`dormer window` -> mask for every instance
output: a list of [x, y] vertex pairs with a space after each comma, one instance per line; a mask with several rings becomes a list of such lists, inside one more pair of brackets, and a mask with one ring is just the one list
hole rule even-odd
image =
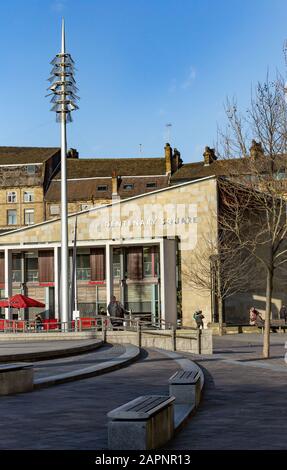
[[147, 189], [151, 188], [155, 188], [157, 187], [157, 183], [155, 182], [150, 182], [146, 183], [146, 188], [149, 188]]
[[108, 190], [108, 186], [106, 185], [99, 185], [97, 188], [97, 190], [103, 192], [103, 191], [107, 191]]

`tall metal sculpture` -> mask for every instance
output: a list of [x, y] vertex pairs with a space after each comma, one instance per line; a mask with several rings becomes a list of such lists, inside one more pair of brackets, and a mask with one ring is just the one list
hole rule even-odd
[[51, 111], [56, 112], [56, 121], [60, 122], [61, 130], [61, 289], [60, 293], [61, 297], [61, 321], [66, 323], [70, 321], [69, 308], [69, 280], [68, 275], [69, 271], [68, 266], [68, 221], [67, 198], [67, 162], [66, 164], [67, 151], [66, 124], [72, 121], [71, 112], [78, 109], [76, 102], [80, 98], [76, 95], [77, 91], [74, 76], [74, 62], [70, 54], [66, 53], [65, 42], [65, 26], [63, 18], [62, 23], [62, 35], [61, 52], [57, 54], [50, 64], [53, 66], [49, 80], [51, 84], [48, 89], [51, 93], [47, 96], [52, 96], [51, 101], [53, 104]]

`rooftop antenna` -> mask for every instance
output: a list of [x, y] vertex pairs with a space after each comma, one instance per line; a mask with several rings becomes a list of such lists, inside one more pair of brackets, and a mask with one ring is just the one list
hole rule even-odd
[[170, 143], [171, 135], [171, 129], [172, 125], [171, 123], [167, 123], [166, 125], [167, 133], [167, 142]]
[[139, 144], [139, 151], [141, 157], [142, 155], [142, 144]]
[[51, 92], [47, 96], [52, 96], [51, 101], [53, 104], [51, 111], [56, 112], [56, 121], [60, 123], [61, 133], [61, 318], [61, 322], [67, 323], [70, 319], [69, 310], [69, 290], [68, 267], [68, 221], [67, 198], [67, 172], [66, 167], [67, 149], [66, 124], [72, 121], [71, 112], [78, 109], [76, 102], [79, 98], [76, 94], [78, 90], [75, 85], [74, 74], [74, 62], [70, 54], [66, 53], [65, 38], [65, 26], [64, 19], [62, 19], [61, 52], [56, 55], [50, 64], [53, 66], [49, 80], [51, 84], [47, 90]]

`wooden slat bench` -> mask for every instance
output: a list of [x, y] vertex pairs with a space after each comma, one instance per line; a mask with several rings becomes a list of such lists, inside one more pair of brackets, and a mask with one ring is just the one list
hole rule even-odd
[[33, 376], [34, 372], [33, 368], [33, 364], [23, 363], [17, 364], [8, 364], [0, 365], [0, 395], [7, 395], [24, 392], [33, 391]]
[[179, 369], [169, 380], [169, 393], [175, 397], [175, 404], [188, 404], [195, 407], [199, 406], [201, 392], [200, 379], [200, 375], [199, 371], [195, 370], [185, 370]]
[[111, 411], [107, 415], [109, 419], [108, 428], [108, 437], [109, 449], [118, 450], [136, 450], [155, 449], [162, 446], [172, 438], [174, 430], [174, 414], [173, 403], [175, 399], [173, 396], [162, 396], [150, 395], [148, 396], [141, 396]]

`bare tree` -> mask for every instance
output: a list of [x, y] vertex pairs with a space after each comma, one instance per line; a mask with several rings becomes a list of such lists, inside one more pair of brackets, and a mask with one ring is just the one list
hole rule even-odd
[[[225, 224], [217, 224], [217, 232], [216, 237], [212, 236], [212, 229], [207, 228], [206, 234], [201, 236], [200, 245], [194, 253], [191, 263], [182, 265], [182, 274], [186, 281], [192, 288], [203, 292], [210, 291], [212, 296], [212, 310], [218, 312], [218, 331], [221, 336], [223, 333], [223, 307], [225, 299], [229, 298], [236, 294], [245, 292], [250, 283], [250, 272], [255, 277], [255, 271], [251, 269], [252, 255], [238, 243], [235, 235], [229, 228], [229, 223]], [[222, 211], [220, 216], [213, 214], [209, 209], [210, 217], [210, 225], [214, 226], [213, 221], [224, 218]], [[241, 214], [241, 208], [238, 212], [237, 217]], [[227, 180], [223, 184], [228, 185]]]
[[[264, 358], [270, 356], [270, 324], [272, 297], [274, 288], [274, 276], [277, 269], [287, 268], [287, 249], [286, 245], [287, 231], [286, 208], [286, 187], [282, 177], [286, 178], [287, 160], [286, 152], [287, 142], [287, 107], [285, 102], [284, 87], [281, 78], [277, 77], [275, 81], [270, 81], [267, 74], [266, 82], [258, 84], [251, 97], [250, 106], [243, 119], [240, 115], [235, 101], [229, 103], [229, 110], [227, 117], [229, 124], [227, 132], [221, 132], [221, 143], [222, 153], [229, 159], [230, 153], [240, 151], [244, 158], [238, 159], [237, 174], [233, 164], [232, 179], [244, 184], [244, 190], [238, 191], [238, 187], [225, 185], [224, 192], [228, 194], [228, 211], [220, 220], [223, 230], [231, 232], [240, 246], [257, 260], [262, 267], [265, 274], [266, 293], [265, 323], [263, 353]], [[250, 144], [249, 135], [256, 139], [251, 141], [250, 156], [245, 157], [246, 149]], [[232, 146], [226, 155], [226, 142]], [[245, 169], [243, 177], [242, 173], [242, 164]]]

